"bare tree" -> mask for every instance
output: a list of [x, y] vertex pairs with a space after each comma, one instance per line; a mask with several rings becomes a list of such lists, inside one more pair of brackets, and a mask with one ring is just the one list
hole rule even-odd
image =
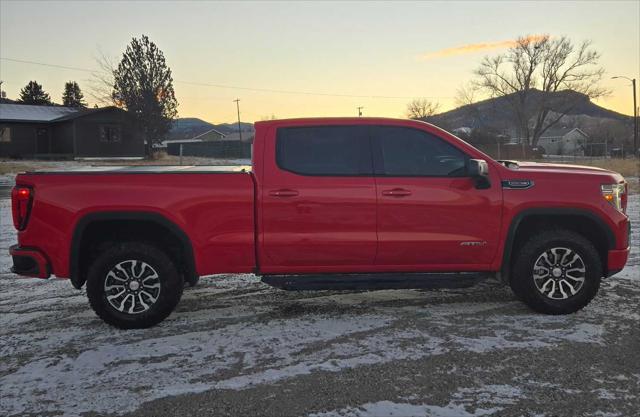
[[464, 113], [464, 119], [468, 122], [470, 126], [477, 126], [482, 125], [482, 115], [476, 99], [478, 90], [473, 83], [468, 83], [461, 86], [456, 92], [454, 99], [455, 105]]
[[423, 119], [432, 116], [436, 114], [439, 108], [439, 103], [433, 103], [425, 99], [415, 99], [407, 105], [407, 117], [411, 119]]
[[100, 70], [92, 73], [92, 77], [90, 81], [90, 86], [89, 95], [99, 104], [105, 106], [111, 106], [115, 104], [112, 95], [115, 82], [113, 75], [117, 67], [115, 59], [108, 56], [101, 50], [99, 49], [99, 54], [95, 59], [95, 60]]
[[477, 89], [473, 83], [468, 83], [463, 85], [457, 90], [454, 98], [454, 102], [457, 107], [471, 106], [476, 103]]
[[534, 147], [545, 131], [555, 124], [579, 104], [606, 94], [606, 90], [599, 87], [604, 71], [598, 64], [600, 54], [592, 49], [590, 40], [577, 45], [565, 36], [554, 38], [545, 35], [520, 37], [507, 52], [493, 57], [485, 57], [476, 71], [475, 86], [486, 92], [492, 97], [504, 97], [512, 110], [519, 136]]

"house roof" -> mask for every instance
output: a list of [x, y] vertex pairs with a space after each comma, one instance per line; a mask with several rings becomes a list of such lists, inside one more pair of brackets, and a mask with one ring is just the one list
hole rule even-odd
[[2, 103], [0, 106], [0, 121], [40, 122], [49, 122], [72, 113], [78, 112], [78, 109], [74, 108], [58, 106], [45, 106], [35, 105], [13, 104], [8, 104]]
[[81, 109], [69, 107], [57, 106], [32, 105], [16, 104], [10, 104], [0, 103], [0, 122], [32, 122], [37, 123], [56, 122], [70, 120], [103, 111], [117, 109], [113, 106], [94, 109]]
[[63, 116], [59, 118], [54, 120], [56, 122], [70, 120], [79, 118], [88, 115], [110, 110], [114, 110], [122, 112], [126, 111], [113, 106], [107, 106], [109, 107], [80, 109], [74, 113], [70, 113]]
[[576, 131], [574, 132], [581, 134], [583, 136], [588, 139], [589, 137], [586, 133], [579, 128], [575, 128], [566, 134]]
[[190, 139], [192, 140], [199, 139], [205, 136], [210, 133], [214, 133], [222, 137], [223, 139], [226, 135], [225, 134], [215, 129], [210, 129]]
[[575, 132], [579, 134], [588, 139], [589, 137], [585, 132], [578, 128], [558, 128], [554, 129], [549, 129], [540, 139], [551, 138], [557, 138], [564, 137], [569, 134]]

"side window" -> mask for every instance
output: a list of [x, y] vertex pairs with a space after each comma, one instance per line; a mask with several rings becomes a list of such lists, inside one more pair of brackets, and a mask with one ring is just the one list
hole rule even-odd
[[101, 125], [100, 128], [100, 141], [105, 142], [120, 142], [120, 127], [116, 125]]
[[372, 175], [372, 161], [367, 128], [363, 126], [317, 126], [312, 127], [295, 127], [278, 129], [276, 140], [276, 162], [281, 169], [302, 175], [351, 176]]
[[381, 160], [377, 169], [382, 175], [391, 176], [432, 176], [443, 177], [450, 176], [455, 177], [464, 176], [467, 157], [463, 152], [439, 138], [426, 132], [410, 128], [386, 126], [380, 126], [373, 129], [374, 135], [380, 148]]
[[11, 131], [10, 127], [6, 126], [0, 126], [0, 142], [11, 142]]

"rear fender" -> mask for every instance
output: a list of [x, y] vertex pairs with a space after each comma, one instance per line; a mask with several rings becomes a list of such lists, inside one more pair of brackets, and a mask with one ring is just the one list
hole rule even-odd
[[93, 223], [105, 221], [141, 221], [153, 223], [165, 229], [175, 236], [181, 243], [184, 256], [185, 281], [191, 281], [197, 277], [193, 247], [189, 238], [183, 230], [176, 224], [160, 214], [151, 212], [140, 212], [112, 211], [87, 214], [80, 219], [75, 226], [72, 238], [70, 252], [70, 278], [72, 285], [79, 290], [87, 280], [81, 270], [81, 261], [80, 256], [83, 240], [87, 227]]

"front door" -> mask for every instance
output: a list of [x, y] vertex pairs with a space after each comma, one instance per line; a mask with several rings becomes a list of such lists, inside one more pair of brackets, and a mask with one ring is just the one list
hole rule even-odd
[[49, 128], [36, 128], [36, 154], [47, 154], [51, 152], [50, 147], [50, 143]]
[[381, 126], [372, 128], [378, 200], [378, 236], [379, 242], [376, 265], [396, 266], [396, 270], [480, 270], [492, 261], [497, 249], [499, 236], [501, 212], [501, 190], [499, 181], [495, 181], [489, 189], [477, 189], [473, 179], [465, 176], [467, 155], [445, 140], [425, 131], [406, 127]]
[[376, 250], [376, 193], [372, 170], [372, 161], [367, 126], [305, 126], [281, 128], [268, 133], [265, 144], [263, 185], [258, 186], [262, 193], [261, 204], [262, 257], [260, 261], [261, 271], [268, 273], [286, 272], [290, 269], [300, 273], [325, 272], [350, 272], [370, 270], [374, 262]]

